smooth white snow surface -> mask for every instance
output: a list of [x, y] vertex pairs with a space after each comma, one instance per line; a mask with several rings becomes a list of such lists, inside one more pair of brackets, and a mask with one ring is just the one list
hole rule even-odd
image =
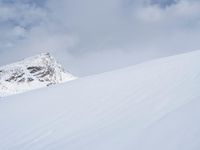
[[200, 51], [193, 52], [161, 59], [141, 64], [131, 67], [94, 76], [87, 77], [51, 87], [5, 98], [1, 98], [0, 105], [0, 149], [3, 150], [200, 150]]
[[48, 53], [43, 53], [41, 54], [36, 56], [30, 57], [18, 62], [4, 66], [0, 67], [0, 97], [9, 96], [11, 95], [20, 93], [39, 88], [45, 87], [51, 85], [61, 83], [68, 81], [73, 80], [77, 78], [68, 72], [64, 72], [64, 71], [60, 64], [58, 64], [54, 58]]

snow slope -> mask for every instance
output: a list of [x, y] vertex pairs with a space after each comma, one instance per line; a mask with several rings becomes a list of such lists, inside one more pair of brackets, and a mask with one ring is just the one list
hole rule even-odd
[[123, 69], [79, 79], [63, 84], [58, 85], [5, 98], [1, 98], [0, 105], [0, 149], [5, 150], [199, 150], [200, 148], [200, 58], [200, 50], [195, 52], [164, 58]]
[[68, 81], [75, 79], [75, 77], [71, 74], [67, 72], [66, 71], [65, 73], [60, 64], [58, 64], [54, 58], [48, 53], [43, 53], [41, 54], [36, 56], [30, 57], [18, 62], [4, 66], [0, 67], [0, 97], [2, 97], [20, 93], [39, 88]]

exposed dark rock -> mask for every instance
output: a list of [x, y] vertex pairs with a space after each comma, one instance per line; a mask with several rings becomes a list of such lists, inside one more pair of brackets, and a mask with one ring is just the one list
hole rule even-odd
[[34, 80], [34, 79], [29, 77], [27, 80], [29, 82], [35, 81]]
[[44, 69], [44, 67], [36, 66], [32, 66], [27, 68], [30, 72], [30, 73], [34, 73], [40, 71]]
[[25, 78], [23, 78], [18, 81], [19, 83], [24, 82], [25, 82]]
[[15, 72], [17, 73], [13, 73], [11, 77], [5, 80], [8, 82], [16, 81], [21, 80], [21, 76], [22, 78], [25, 73], [21, 73]]

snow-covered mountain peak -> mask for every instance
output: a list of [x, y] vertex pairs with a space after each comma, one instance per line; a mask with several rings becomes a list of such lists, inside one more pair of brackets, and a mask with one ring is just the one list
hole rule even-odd
[[25, 59], [21, 61], [15, 63], [0, 67], [0, 97], [6, 96], [23, 92], [30, 90], [47, 86], [64, 82], [75, 79], [76, 77], [69, 73], [64, 71], [60, 64], [58, 64], [56, 60], [48, 53], [41, 53], [41, 54], [31, 57]]

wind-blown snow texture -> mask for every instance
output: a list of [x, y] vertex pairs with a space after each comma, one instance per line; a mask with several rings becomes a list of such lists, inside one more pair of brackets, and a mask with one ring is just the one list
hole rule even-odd
[[56, 61], [49, 53], [43, 53], [41, 54], [33, 57], [27, 58], [19, 62], [18, 62], [8, 65], [0, 67], [0, 97], [7, 96], [14, 94], [20, 93], [39, 88], [51, 85], [68, 81], [75, 79], [75, 77], [69, 73], [65, 73], [61, 66]]
[[200, 50], [196, 52], [165, 58], [141, 64], [127, 68], [102, 74], [79, 79], [63, 84], [1, 99], [0, 104], [0, 149], [5, 150], [135, 150], [200, 150], [200, 64]]

